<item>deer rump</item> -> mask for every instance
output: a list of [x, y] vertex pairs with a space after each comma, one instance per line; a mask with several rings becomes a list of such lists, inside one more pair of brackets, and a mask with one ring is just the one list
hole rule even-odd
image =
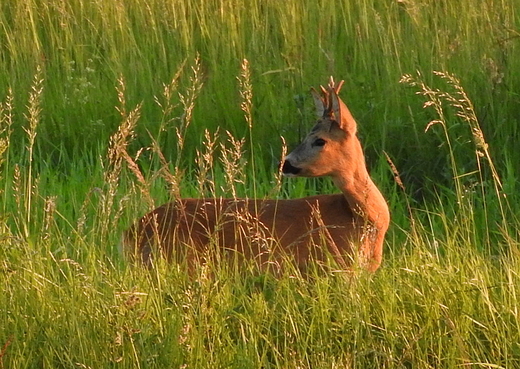
[[352, 254], [353, 241], [357, 238], [354, 231], [362, 226], [356, 223], [348, 203], [342, 194], [313, 196], [294, 200], [213, 199], [180, 199], [157, 208], [143, 217], [133, 226], [125, 232], [123, 237], [124, 249], [130, 259], [150, 266], [159, 255], [169, 261], [186, 262], [190, 268], [200, 263], [202, 258], [206, 258], [215, 251], [225, 251], [217, 257], [253, 260], [261, 267], [271, 264], [280, 265], [286, 258], [303, 270], [310, 260], [324, 261], [329, 254], [340, 263], [344, 264], [342, 258]]

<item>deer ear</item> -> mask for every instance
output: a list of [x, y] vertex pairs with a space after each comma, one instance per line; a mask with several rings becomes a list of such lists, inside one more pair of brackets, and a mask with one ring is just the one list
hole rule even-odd
[[[335, 90], [331, 89], [330, 94], [331, 106], [335, 121], [337, 122], [340, 128], [344, 131], [352, 134], [356, 134], [357, 129], [357, 125], [355, 120], [347, 107], [341, 100]], [[341, 84], [339, 86], [341, 89]]]
[[331, 88], [329, 96], [330, 96], [331, 100], [331, 106], [335, 121], [336, 120], [340, 126], [342, 121], [341, 116], [341, 103], [338, 96], [336, 92]]
[[326, 109], [325, 104], [323, 99], [317, 91], [313, 88], [311, 88], [311, 94], [312, 94], [316, 109], [316, 115], [320, 118], [324, 116], [325, 110]]

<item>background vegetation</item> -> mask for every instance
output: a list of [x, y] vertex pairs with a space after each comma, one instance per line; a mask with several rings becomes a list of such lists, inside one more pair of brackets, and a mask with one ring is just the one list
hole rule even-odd
[[[507, 368], [520, 366], [518, 226], [519, 101], [520, 79], [520, 3], [516, 0], [451, 1], [443, 0], [323, 0], [319, 1], [159, 0], [68, 0], [1, 0], [0, 5], [0, 139], [2, 200], [0, 230], [0, 368], [114, 367], [233, 368], [430, 368], [444, 367]], [[291, 269], [277, 280], [251, 271], [240, 274], [210, 265], [200, 269], [197, 281], [189, 280], [174, 266], [160, 265], [151, 272], [129, 268], [116, 250], [119, 235], [139, 215], [174, 196], [296, 197], [335, 190], [328, 180], [279, 180], [276, 167], [286, 142], [290, 149], [308, 130], [314, 116], [307, 89], [325, 83], [329, 75], [346, 81], [341, 95], [356, 117], [372, 175], [390, 203], [393, 221], [386, 245], [384, 266], [375, 274], [346, 279], [341, 272], [304, 278]]]

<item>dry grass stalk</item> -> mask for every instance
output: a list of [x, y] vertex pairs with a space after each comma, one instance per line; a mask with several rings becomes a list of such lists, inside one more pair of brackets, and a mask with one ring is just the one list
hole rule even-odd
[[159, 169], [158, 174], [165, 180], [169, 187], [170, 192], [173, 197], [176, 198], [180, 197], [180, 181], [182, 177], [183, 171], [179, 168], [173, 173], [169, 171], [170, 164], [162, 152], [159, 144], [156, 140], [152, 138], [152, 152], [156, 154], [161, 164], [161, 168]]
[[[434, 71], [433, 73], [447, 82], [455, 90], [454, 94], [437, 89], [433, 89], [424, 83], [421, 73], [417, 71], [417, 77], [414, 77], [409, 74], [404, 75], [399, 82], [420, 88], [417, 94], [425, 96], [427, 100], [422, 107], [434, 107], [439, 119], [432, 120], [426, 126], [425, 131], [427, 131], [434, 125], [439, 124], [443, 126], [444, 130], [447, 130], [443, 106], [443, 101], [447, 102], [458, 111], [456, 115], [465, 121], [469, 125], [472, 138], [476, 148], [475, 152], [477, 160], [482, 157], [486, 158], [498, 191], [502, 189], [502, 184], [491, 157], [483, 132], [481, 128], [472, 102], [467, 95], [461, 84], [460, 80], [452, 74], [448, 72]], [[452, 148], [449, 140], [447, 140], [451, 152]]]
[[56, 204], [57, 196], [49, 196], [45, 198], [44, 209], [44, 219], [41, 232], [41, 240], [45, 241], [49, 240], [51, 236], [51, 227], [53, 223], [54, 219], [54, 215], [56, 211]]
[[200, 56], [197, 56], [191, 69], [193, 73], [190, 79], [190, 86], [185, 94], [179, 93], [179, 98], [184, 110], [181, 119], [180, 127], [175, 128], [177, 139], [178, 156], [175, 168], [179, 167], [180, 154], [184, 146], [184, 139], [186, 131], [191, 123], [196, 100], [199, 95], [203, 85]]
[[[235, 238], [240, 245], [246, 249], [241, 252], [241, 258], [244, 255], [252, 255], [256, 265], [263, 269], [267, 269], [274, 273], [278, 273], [282, 270], [280, 262], [274, 256], [273, 249], [276, 245], [276, 240], [273, 236], [271, 230], [263, 223], [259, 220], [257, 216], [251, 213], [247, 206], [243, 209], [230, 211], [229, 214], [237, 225], [235, 229]], [[248, 198], [243, 200], [247, 202]]]
[[[24, 127], [24, 131], [25, 131], [29, 139], [28, 149], [31, 154], [33, 148], [37, 132], [36, 131], [38, 124], [40, 121], [42, 109], [41, 108], [41, 104], [43, 89], [43, 84], [44, 80], [42, 76], [42, 71], [39, 65], [34, 76], [29, 95], [29, 101], [27, 107], [28, 111], [24, 115], [29, 125], [28, 127]], [[32, 161], [32, 156], [28, 159]]]
[[[448, 131], [446, 118], [445, 118], [443, 101], [446, 99], [446, 93], [438, 89], [434, 89], [427, 85], [423, 80], [422, 74], [417, 70], [417, 78], [409, 74], [403, 75], [400, 80], [400, 83], [405, 83], [413, 87], [418, 87], [416, 94], [424, 96], [426, 99], [423, 108], [433, 107], [439, 119], [435, 119], [429, 122], [425, 128], [425, 132], [435, 125], [441, 125], [443, 129], [444, 138], [448, 148], [448, 153], [450, 160], [451, 169], [455, 179], [459, 174], [458, 165], [455, 157], [451, 139]], [[457, 199], [463, 199], [463, 189], [460, 181], [454, 181]]]
[[246, 121], [250, 130], [252, 129], [253, 122], [252, 115], [252, 98], [253, 96], [250, 71], [248, 59], [243, 59], [241, 66], [241, 72], [238, 78], [240, 89], [240, 94], [242, 99], [241, 108], [244, 113]]
[[44, 80], [42, 76], [42, 71], [40, 66], [38, 66], [32, 81], [27, 108], [27, 112], [24, 116], [28, 123], [28, 127], [23, 127], [28, 139], [28, 143], [26, 147], [28, 152], [28, 159], [29, 163], [27, 171], [27, 179], [24, 188], [20, 186], [22, 181], [20, 171], [18, 174], [17, 187], [18, 191], [23, 191], [22, 199], [18, 198], [18, 206], [23, 208], [21, 214], [25, 214], [24, 224], [22, 226], [25, 238], [29, 236], [29, 226], [32, 220], [32, 201], [34, 192], [33, 179], [33, 170], [32, 166], [34, 151], [34, 147], [37, 134], [37, 128], [41, 119], [41, 114], [42, 110], [41, 105], [43, 90], [43, 84]]
[[226, 182], [225, 192], [230, 192], [233, 198], [237, 198], [236, 187], [236, 183], [245, 184], [245, 174], [243, 170], [247, 160], [243, 157], [243, 147], [245, 142], [244, 138], [238, 140], [227, 130], [229, 148], [223, 143], [220, 144], [221, 150], [221, 161], [224, 167]]
[[157, 105], [161, 108], [163, 118], [161, 122], [160, 128], [160, 132], [166, 131], [170, 123], [176, 119], [172, 117], [173, 112], [179, 104], [174, 104], [173, 101], [174, 96], [178, 89], [179, 80], [182, 73], [184, 69], [186, 62], [186, 58], [181, 64], [178, 70], [172, 79], [169, 84], [163, 84], [162, 99], [154, 95], [154, 100]]
[[435, 71], [434, 74], [442, 78], [452, 85], [455, 91], [454, 95], [447, 93], [444, 94], [445, 99], [454, 107], [457, 109], [457, 116], [461, 118], [469, 124], [473, 140], [476, 150], [475, 152], [478, 163], [483, 156], [486, 160], [491, 171], [498, 192], [502, 189], [502, 185], [501, 181], [490, 154], [489, 150], [489, 146], [486, 141], [475, 111], [472, 101], [470, 100], [462, 86], [459, 79], [452, 74], [445, 72], [441, 72]]
[[201, 195], [207, 193], [209, 196], [216, 197], [215, 185], [213, 177], [213, 160], [215, 152], [216, 143], [219, 133], [218, 129], [213, 135], [205, 128], [203, 146], [205, 149], [203, 152], [199, 150], [196, 151], [197, 177], [198, 191]]
[[22, 190], [22, 177], [19, 163], [14, 165], [13, 185], [12, 187], [15, 201], [18, 211], [21, 212], [23, 211], [22, 206], [23, 193]]
[[406, 196], [406, 188], [404, 184], [401, 179], [400, 174], [397, 168], [392, 160], [386, 151], [383, 151], [384, 154], [389, 165], [394, 176], [394, 179], [399, 188], [403, 191], [403, 194], [405, 194], [405, 199], [409, 216], [410, 221], [411, 223], [412, 229], [415, 229], [415, 219], [413, 213], [408, 196]]
[[99, 189], [95, 188], [97, 189], [90, 190], [84, 200], [80, 208], [79, 212], [79, 216], [76, 222], [76, 232], [80, 237], [85, 235], [85, 230], [87, 219], [87, 210], [88, 206], [91, 202], [91, 196], [94, 191], [98, 191]]
[[[472, 102], [466, 93], [459, 79], [452, 74], [445, 72], [435, 71], [434, 74], [442, 79], [451, 87], [453, 92], [433, 89], [423, 82], [421, 74], [417, 71], [417, 78], [406, 74], [400, 81], [419, 88], [418, 94], [428, 97], [423, 107], [434, 107], [439, 119], [432, 120], [427, 126], [426, 131], [438, 123], [442, 126], [449, 152], [457, 198], [457, 202], [468, 206], [467, 210], [472, 214], [472, 203], [467, 200], [471, 198], [465, 194], [479, 183], [482, 199], [486, 198], [486, 180], [481, 162], [484, 157], [490, 171], [494, 190], [501, 217], [502, 229], [509, 229], [509, 220], [510, 216], [507, 212], [508, 205], [502, 190], [502, 183], [493, 161], [491, 155]], [[475, 150], [476, 170], [469, 173], [459, 173], [444, 112], [444, 101], [456, 110], [456, 116], [463, 120], [468, 125]], [[464, 187], [460, 178], [473, 174], [478, 174], [478, 182]], [[487, 202], [484, 202], [484, 215], [486, 219], [485, 223], [487, 228], [489, 223], [488, 218]], [[489, 243], [489, 230], [485, 233]]]
[[[277, 196], [280, 192], [282, 185], [283, 172], [283, 168], [280, 164], [279, 166], [275, 176], [275, 183], [272, 190], [271, 189], [269, 197], [273, 197]], [[280, 158], [279, 162], [281, 163], [286, 156], [287, 154], [287, 145], [284, 137], [280, 136], [282, 143]]]
[[[107, 192], [103, 194], [102, 211], [104, 218], [103, 234], [106, 235], [110, 228], [109, 225], [119, 218], [112, 211], [119, 181], [123, 166], [123, 162], [126, 162], [129, 168], [136, 176], [142, 186], [145, 186], [146, 182], [137, 165], [128, 153], [128, 146], [135, 136], [135, 128], [140, 117], [142, 104], [138, 104], [134, 109], [128, 112], [126, 106], [124, 78], [119, 77], [117, 91], [119, 104], [116, 108], [122, 117], [122, 121], [117, 130], [110, 138], [108, 152], [108, 168], [105, 170], [104, 179], [107, 186]], [[121, 209], [117, 214], [121, 214]]]
[[8, 93], [4, 102], [0, 102], [0, 165], [6, 160], [5, 155], [9, 148], [12, 131], [13, 118], [14, 100], [13, 92], [11, 88], [9, 88]]
[[[161, 159], [163, 175], [170, 184], [172, 193], [174, 197], [180, 197], [179, 184], [182, 178], [182, 172], [180, 168], [182, 153], [184, 146], [184, 139], [188, 128], [192, 121], [193, 113], [195, 102], [199, 95], [203, 85], [202, 66], [198, 54], [192, 67], [192, 75], [190, 78], [190, 85], [185, 94], [178, 93], [179, 99], [183, 109], [183, 114], [179, 119], [181, 124], [175, 128], [175, 132], [177, 140], [177, 155], [174, 166], [174, 175], [169, 172], [163, 172], [168, 168], [159, 148], [159, 145], [155, 145], [154, 151]], [[172, 82], [169, 87], [164, 90], [163, 94], [166, 98], [171, 100], [173, 87], [177, 87], [176, 82]], [[180, 75], [181, 67], [172, 81], [176, 81]], [[174, 106], [170, 104], [170, 108], [164, 111], [170, 113]]]

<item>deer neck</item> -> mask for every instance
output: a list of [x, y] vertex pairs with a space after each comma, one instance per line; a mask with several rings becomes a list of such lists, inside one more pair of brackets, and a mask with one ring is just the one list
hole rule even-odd
[[381, 229], [386, 227], [388, 223], [389, 213], [388, 206], [383, 196], [375, 184], [370, 177], [363, 159], [358, 162], [356, 167], [350, 167], [339, 173], [333, 177], [334, 183], [343, 193], [355, 217], [358, 217], [376, 228]]

